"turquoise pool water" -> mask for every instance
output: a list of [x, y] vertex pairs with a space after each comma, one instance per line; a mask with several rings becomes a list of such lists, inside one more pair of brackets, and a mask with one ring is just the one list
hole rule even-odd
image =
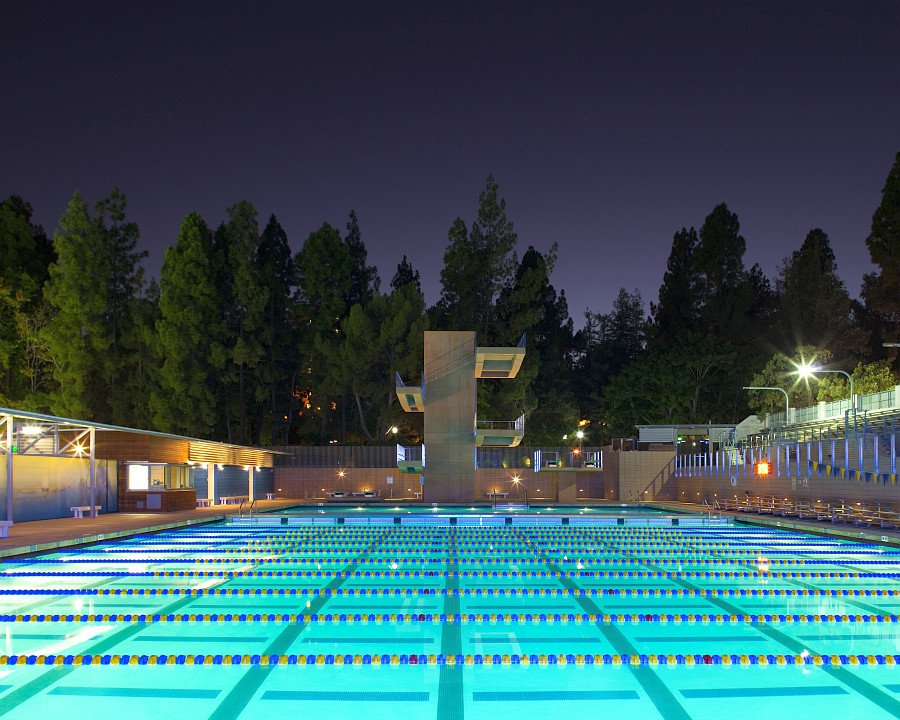
[[507, 501], [500, 501], [498, 506], [480, 505], [408, 504], [397, 505], [387, 500], [371, 503], [360, 502], [355, 504], [353, 498], [341, 503], [315, 503], [297, 506], [284, 510], [279, 514], [294, 516], [317, 515], [355, 516], [361, 513], [367, 516], [391, 515], [389, 516], [432, 514], [453, 516], [492, 515], [520, 515], [601, 516], [642, 517], [668, 515], [670, 511], [648, 506], [632, 506], [610, 503], [564, 506], [542, 506], [533, 502], [529, 505], [507, 508]]
[[686, 719], [785, 717], [900, 718], [900, 624], [900, 550], [787, 532], [680, 517], [651, 514], [624, 516], [528, 516], [426, 514], [397, 516], [341, 512], [342, 517], [307, 512], [177, 530], [4, 562], [0, 570], [0, 716], [12, 718], [280, 718], [302, 716], [326, 718], [542, 718], [563, 716]]

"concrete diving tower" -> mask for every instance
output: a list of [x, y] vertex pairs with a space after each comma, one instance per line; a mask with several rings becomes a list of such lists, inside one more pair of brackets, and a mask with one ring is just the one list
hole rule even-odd
[[477, 379], [512, 379], [517, 375], [525, 356], [526, 350], [525, 345], [527, 336], [523, 335], [516, 347], [476, 347], [476, 364], [475, 371]]
[[399, 401], [405, 412], [424, 412], [424, 382], [422, 386], [406, 386], [398, 373], [396, 373], [396, 393]]

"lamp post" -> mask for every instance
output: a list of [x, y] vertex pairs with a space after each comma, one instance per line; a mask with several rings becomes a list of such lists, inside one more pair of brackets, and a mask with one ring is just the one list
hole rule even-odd
[[853, 378], [851, 374], [845, 371], [837, 369], [827, 369], [819, 368], [806, 364], [798, 366], [797, 371], [798, 375], [802, 378], [811, 377], [818, 373], [835, 373], [844, 375], [849, 380], [850, 396], [850, 402], [853, 413], [855, 426], [856, 411], [856, 407]]
[[745, 386], [741, 389], [748, 390], [765, 390], [780, 391], [785, 396], [785, 425], [789, 424], [790, 420], [789, 411], [789, 397], [787, 393], [783, 388], [771, 386]]

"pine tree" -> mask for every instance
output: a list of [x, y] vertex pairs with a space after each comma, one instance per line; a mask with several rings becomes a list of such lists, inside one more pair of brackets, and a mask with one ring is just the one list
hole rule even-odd
[[406, 255], [404, 254], [400, 263], [398, 263], [396, 271], [391, 281], [391, 286], [392, 290], [396, 290], [410, 283], [414, 283], [419, 293], [421, 293], [421, 281], [419, 271], [414, 269], [412, 265], [408, 260]]
[[868, 307], [880, 314], [883, 327], [882, 334], [885, 340], [892, 342], [900, 342], [900, 153], [898, 151], [882, 192], [882, 201], [873, 216], [870, 234], [866, 240], [872, 262], [880, 271], [865, 276], [862, 293]]
[[[226, 210], [228, 218], [220, 229], [221, 245], [227, 258], [227, 268], [229, 311], [227, 316], [230, 363], [226, 375], [231, 393], [226, 409], [226, 417], [237, 421], [236, 441], [244, 444], [258, 441], [259, 429], [251, 420], [258, 415], [256, 405], [261, 394], [265, 398], [264, 389], [260, 387], [259, 372], [264, 362], [265, 352], [259, 334], [265, 323], [266, 311], [269, 301], [269, 290], [262, 278], [258, 256], [260, 237], [255, 207], [249, 201], [241, 201]], [[227, 436], [233, 437], [230, 422]]]
[[675, 234], [657, 304], [651, 304], [651, 324], [648, 343], [652, 348], [665, 348], [673, 345], [680, 334], [697, 329], [699, 322], [700, 298], [699, 278], [695, 268], [694, 257], [699, 241], [696, 230], [683, 228]]
[[261, 335], [265, 358], [261, 373], [267, 400], [260, 424], [263, 444], [271, 444], [282, 439], [287, 422], [285, 415], [289, 408], [289, 380], [293, 364], [291, 312], [292, 290], [295, 282], [293, 261], [286, 233], [272, 214], [261, 236], [258, 253], [261, 276], [267, 291], [268, 300]]
[[143, 269], [140, 262], [148, 255], [145, 251], [136, 251], [139, 234], [138, 226], [126, 219], [127, 199], [118, 188], [114, 188], [110, 196], [99, 201], [96, 206], [96, 223], [103, 242], [102, 252], [106, 255], [109, 269], [106, 292], [106, 309], [103, 320], [110, 339], [109, 351], [103, 355], [103, 377], [106, 390], [103, 403], [96, 408], [101, 416], [116, 424], [135, 425], [135, 412], [145, 416], [146, 396], [136, 397], [130, 384], [141, 366], [148, 360], [142, 340], [138, 306], [143, 285]]
[[105, 356], [114, 341], [106, 320], [109, 310], [108, 295], [111, 266], [104, 235], [98, 222], [90, 216], [84, 200], [76, 192], [59, 223], [59, 228], [54, 237], [54, 249], [58, 259], [50, 268], [50, 278], [45, 289], [45, 296], [54, 314], [43, 332], [53, 364], [53, 378], [57, 386], [48, 400], [52, 413], [66, 417], [97, 419], [98, 411], [105, 403]]
[[479, 343], [486, 345], [495, 343], [500, 331], [496, 303], [500, 292], [511, 284], [518, 263], [514, 251], [517, 238], [512, 222], [507, 217], [505, 200], [498, 197], [499, 189], [493, 177], [489, 176], [484, 190], [480, 195], [477, 216], [470, 229], [458, 217], [449, 230], [449, 243], [444, 256], [444, 267], [441, 273], [443, 314], [450, 329], [471, 329], [477, 331]]
[[49, 276], [49, 264], [54, 261], [52, 245], [41, 227], [32, 223], [32, 207], [19, 196], [10, 196], [0, 204], [0, 401], [7, 405], [29, 405], [30, 386], [26, 354], [29, 346], [28, 330], [30, 317], [47, 314], [39, 307], [43, 304], [42, 288]]
[[347, 233], [343, 241], [351, 261], [351, 282], [350, 289], [346, 298], [347, 308], [351, 307], [355, 304], [367, 304], [378, 290], [380, 283], [376, 267], [367, 265], [367, 251], [361, 236], [361, 232], [356, 212], [351, 210], [347, 224]]
[[789, 350], [797, 346], [808, 345], [830, 348], [839, 359], [859, 357], [864, 350], [866, 336], [852, 321], [852, 301], [837, 271], [837, 266], [828, 235], [818, 227], [808, 233], [801, 247], [782, 263], [777, 284], [779, 313], [778, 324], [782, 334], [782, 347]]
[[216, 282], [217, 272], [212, 233], [199, 213], [191, 213], [183, 219], [176, 243], [166, 250], [161, 272], [159, 307], [159, 319], [156, 324], [163, 361], [159, 373], [159, 390], [151, 395], [151, 407], [155, 426], [161, 430], [206, 438], [215, 437], [219, 418], [222, 411], [218, 390], [228, 353], [223, 343], [223, 311]]

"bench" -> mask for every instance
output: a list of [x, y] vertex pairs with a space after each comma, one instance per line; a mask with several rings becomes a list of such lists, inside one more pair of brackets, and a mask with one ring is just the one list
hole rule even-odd
[[220, 504], [228, 505], [229, 504], [238, 504], [246, 501], [250, 498], [247, 496], [220, 496]]
[[[73, 518], [83, 518], [85, 513], [90, 514], [91, 510], [91, 506], [74, 506], [69, 509], [73, 514]], [[101, 505], [95, 505], [94, 509], [98, 514], [101, 510]]]
[[267, 492], [266, 495], [266, 500], [274, 500], [275, 498], [275, 493], [273, 492]]
[[0, 537], [8, 537], [8, 533], [9, 529], [14, 523], [10, 521], [0, 521]]
[[494, 491], [486, 493], [486, 497], [491, 498], [489, 499], [504, 498], [504, 499], [508, 498], [509, 492], [504, 492]]
[[208, 498], [196, 498], [196, 508], [206, 508], [211, 507], [212, 501]]

